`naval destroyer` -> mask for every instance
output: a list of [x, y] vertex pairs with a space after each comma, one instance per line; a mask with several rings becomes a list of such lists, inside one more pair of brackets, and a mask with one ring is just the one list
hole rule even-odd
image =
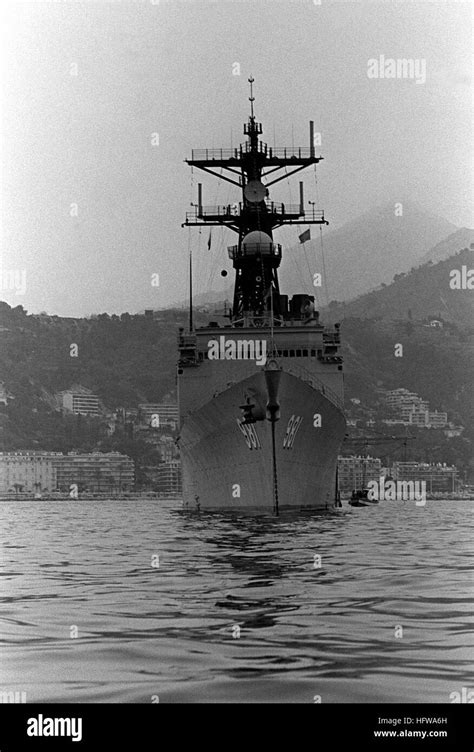
[[[190, 511], [227, 511], [279, 514], [283, 510], [328, 509], [338, 505], [337, 478], [337, 457], [347, 429], [343, 406], [343, 377], [339, 324], [327, 329], [321, 322], [312, 296], [303, 293], [290, 296], [280, 293], [278, 271], [282, 258], [282, 246], [274, 241], [274, 230], [285, 225], [328, 224], [322, 210], [305, 212], [302, 181], [297, 204], [276, 203], [270, 199], [270, 186], [322, 160], [315, 153], [313, 121], [307, 147], [273, 148], [261, 140], [262, 127], [254, 115], [253, 81], [250, 77], [250, 115], [244, 129], [245, 140], [238, 148], [193, 150], [187, 164], [237, 186], [240, 201], [231, 205], [203, 206], [201, 183], [194, 209], [187, 213], [183, 226], [223, 226], [236, 233], [237, 242], [227, 249], [235, 271], [234, 298], [226, 326], [214, 321], [196, 328], [193, 324], [191, 292], [189, 327], [180, 329], [178, 336], [179, 356], [177, 374], [180, 429], [178, 441], [182, 463], [183, 509]], [[300, 239], [310, 236], [307, 229]]]

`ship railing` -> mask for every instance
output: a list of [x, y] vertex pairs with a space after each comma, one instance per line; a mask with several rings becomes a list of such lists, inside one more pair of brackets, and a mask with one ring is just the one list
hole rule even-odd
[[[199, 149], [193, 149], [190, 162], [201, 161], [210, 161], [239, 160], [252, 151], [252, 146], [248, 141], [235, 148]], [[259, 140], [257, 148], [257, 152], [264, 155], [270, 159], [307, 159], [315, 157], [314, 150], [310, 147], [271, 147], [265, 143]]]
[[229, 258], [234, 260], [238, 258], [260, 254], [269, 256], [270, 255], [280, 258], [281, 256], [281, 244], [265, 243], [244, 243], [240, 248], [236, 245], [228, 247], [228, 254]]
[[238, 204], [233, 204], [231, 205], [201, 206], [197, 206], [191, 211], [186, 213], [186, 220], [194, 220], [209, 217], [215, 217], [232, 218], [240, 215], [240, 209]]
[[319, 223], [323, 223], [328, 224], [325, 219], [324, 210], [311, 210], [309, 211], [303, 211], [300, 216], [303, 222], [306, 221], [310, 222], [311, 221], [315, 221]]
[[[302, 213], [300, 204], [288, 204], [266, 200], [265, 201], [265, 209], [267, 213], [277, 215], [294, 215], [299, 216], [304, 213], [304, 209]], [[263, 208], [260, 204], [247, 204], [245, 207], [246, 211], [251, 212], [262, 212]], [[241, 210], [244, 208], [241, 203], [240, 205]]]
[[177, 336], [178, 345], [180, 349], [195, 349], [197, 344], [197, 339], [195, 334], [183, 334], [179, 333]]
[[335, 328], [326, 327], [324, 332], [323, 335], [324, 340], [332, 341], [340, 338], [340, 334], [339, 329]]
[[[265, 316], [256, 316], [252, 314], [249, 314], [237, 319], [232, 319], [232, 326], [235, 327], [254, 328], [252, 327], [261, 328], [271, 328], [272, 320], [272, 315], [269, 311]], [[273, 326], [284, 326], [284, 318], [281, 316], [273, 315]]]
[[319, 391], [333, 403], [337, 407], [344, 413], [344, 401], [329, 387], [321, 380], [303, 367], [295, 364], [288, 364], [285, 359], [284, 366], [284, 370], [296, 376], [307, 383], [311, 386]]
[[221, 161], [231, 159], [240, 159], [241, 148], [222, 148], [220, 149], [193, 149], [192, 152], [191, 161], [211, 161], [216, 160]]
[[261, 204], [249, 205], [244, 205], [243, 202], [224, 205], [204, 206], [195, 206], [193, 210], [186, 213], [186, 220], [193, 220], [214, 217], [232, 218], [240, 215], [244, 211], [251, 213], [265, 213], [283, 217], [288, 216], [321, 219], [325, 218], [323, 210], [319, 210], [314, 212], [304, 212], [299, 204], [287, 204], [266, 200], [264, 209]]
[[332, 331], [327, 331], [327, 330], [323, 332], [323, 343], [326, 345], [339, 345], [341, 340], [340, 339], [340, 334], [338, 330]]

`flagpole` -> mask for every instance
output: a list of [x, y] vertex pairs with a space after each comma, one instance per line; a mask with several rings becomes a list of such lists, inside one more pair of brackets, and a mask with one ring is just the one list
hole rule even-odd
[[189, 255], [189, 278], [190, 276], [189, 289], [190, 300], [189, 309], [189, 329], [191, 333], [193, 330], [193, 302], [192, 293], [193, 295], [192, 286], [192, 250], [190, 246]]

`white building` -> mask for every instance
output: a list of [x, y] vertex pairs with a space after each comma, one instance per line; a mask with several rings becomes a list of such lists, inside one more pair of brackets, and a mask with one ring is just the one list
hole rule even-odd
[[450, 466], [445, 463], [440, 463], [432, 464], [413, 461], [406, 462], [395, 462], [392, 467], [392, 476], [395, 481], [425, 481], [427, 493], [455, 492], [458, 488], [459, 483], [458, 470], [455, 466]]
[[67, 454], [57, 454], [53, 460], [57, 473], [57, 489], [63, 491], [68, 491], [73, 484], [77, 485], [79, 491], [100, 492], [118, 492], [129, 491], [133, 489], [135, 476], [135, 468], [134, 461], [129, 457], [118, 452], [112, 452], [104, 453], [100, 452], [84, 453], [71, 452]]
[[55, 453], [50, 453], [30, 451], [20, 451], [16, 452], [0, 452], [0, 494], [17, 493], [47, 493], [55, 490], [57, 481], [57, 475], [54, 461]]
[[428, 417], [428, 423], [429, 427], [434, 428], [443, 428], [447, 425], [448, 421], [447, 414], [446, 412], [441, 412], [436, 411], [432, 412], [429, 412]]
[[398, 413], [398, 418], [404, 423], [410, 425], [414, 425], [421, 428], [441, 428], [446, 426], [447, 422], [447, 413], [435, 411], [430, 411], [429, 402], [422, 399], [419, 395], [403, 388], [384, 392], [384, 398], [386, 403], [394, 412]]
[[70, 389], [62, 393], [62, 405], [64, 409], [75, 414], [90, 415], [94, 415], [96, 416], [100, 414], [99, 402], [99, 398], [89, 390], [83, 387], [77, 386]]
[[177, 459], [165, 462], [158, 466], [158, 484], [161, 492], [172, 495], [178, 494], [182, 493], [181, 465], [180, 460]]
[[338, 456], [338, 481], [341, 492], [348, 492], [365, 487], [369, 481], [374, 480], [379, 481], [381, 474], [382, 467], [380, 459], [367, 456], [357, 456], [353, 455], [348, 457]]
[[177, 403], [143, 403], [138, 405], [138, 412], [141, 423], [155, 428], [159, 428], [165, 426], [169, 427], [175, 430], [178, 423], [178, 407]]

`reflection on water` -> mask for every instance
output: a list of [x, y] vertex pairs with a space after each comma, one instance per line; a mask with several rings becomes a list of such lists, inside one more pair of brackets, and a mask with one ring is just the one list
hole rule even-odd
[[312, 702], [316, 694], [325, 702], [449, 702], [450, 693], [472, 684], [472, 573], [473, 505], [468, 502], [428, 502], [425, 507], [395, 502], [339, 513], [280, 519], [181, 515], [172, 501], [115, 502], [8, 502], [0, 505], [3, 550], [1, 578], [0, 689], [26, 691], [27, 701], [148, 702], [157, 694], [162, 702], [250, 701], [279, 702]]

